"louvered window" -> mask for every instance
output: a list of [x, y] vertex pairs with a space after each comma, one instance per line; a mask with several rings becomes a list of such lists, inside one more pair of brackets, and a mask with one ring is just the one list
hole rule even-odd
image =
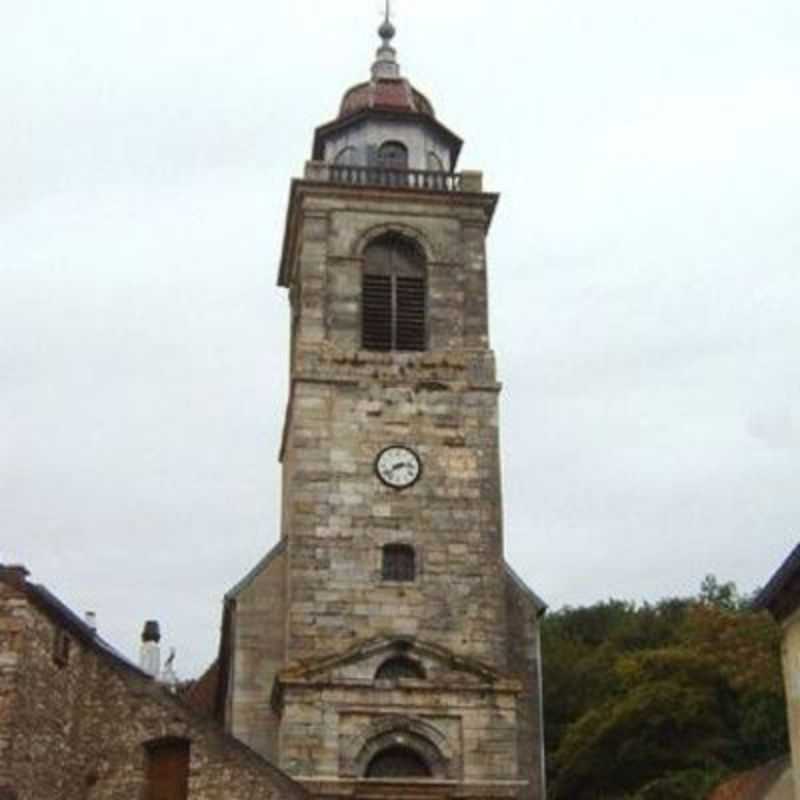
[[365, 349], [385, 351], [421, 351], [426, 349], [426, 287], [424, 259], [416, 244], [399, 236], [387, 235], [370, 244], [366, 250], [362, 289], [362, 345]]

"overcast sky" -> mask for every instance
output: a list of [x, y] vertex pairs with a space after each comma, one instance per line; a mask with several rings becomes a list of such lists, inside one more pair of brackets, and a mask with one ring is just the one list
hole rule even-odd
[[[800, 529], [800, 264], [800, 7], [796, 0], [459, 0], [396, 0], [397, 47], [404, 74], [432, 99], [440, 119], [465, 139], [461, 167], [481, 170], [502, 199], [490, 238], [492, 334], [501, 376], [506, 545], [509, 561], [553, 608], [617, 597], [641, 600], [694, 592], [707, 572], [749, 591], [764, 583], [795, 543]], [[134, 656], [143, 619], [158, 617], [183, 677], [195, 675], [215, 654], [222, 596], [276, 541], [279, 491], [277, 454], [286, 396], [287, 302], [275, 284], [289, 182], [309, 156], [313, 127], [334, 118], [343, 90], [366, 77], [377, 44], [378, 0], [323, 1], [211, 0], [5, 0], [0, 49], [0, 560], [23, 563], [76, 610], [95, 609], [103, 635]]]

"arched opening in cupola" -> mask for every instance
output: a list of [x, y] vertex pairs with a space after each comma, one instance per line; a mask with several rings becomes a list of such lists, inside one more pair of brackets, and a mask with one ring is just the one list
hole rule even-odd
[[381, 168], [393, 170], [404, 170], [408, 169], [409, 161], [409, 155], [407, 147], [399, 141], [387, 141], [380, 146], [377, 154], [378, 164]]

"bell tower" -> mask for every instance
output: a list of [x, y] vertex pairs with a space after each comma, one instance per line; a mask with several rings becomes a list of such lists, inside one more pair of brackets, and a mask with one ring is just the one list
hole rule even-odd
[[486, 239], [499, 196], [483, 190], [481, 172], [456, 171], [462, 140], [439, 121], [429, 100], [401, 75], [393, 43], [395, 30], [387, 15], [370, 79], [346, 91], [336, 119], [317, 128], [303, 179], [292, 181], [278, 283], [287, 289], [291, 310], [290, 386], [281, 453], [283, 486], [280, 542], [226, 598], [217, 707], [230, 731], [303, 783], [316, 796], [528, 798], [544, 798], [538, 621], [545, 607], [504, 562], [498, 424], [499, 387], [488, 332]]

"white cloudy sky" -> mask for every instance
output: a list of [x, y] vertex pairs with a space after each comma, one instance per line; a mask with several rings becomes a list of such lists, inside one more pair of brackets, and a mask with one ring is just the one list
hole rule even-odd
[[[795, 0], [459, 0], [397, 0], [397, 45], [404, 71], [434, 102], [443, 122], [466, 138], [461, 166], [485, 170], [488, 187], [503, 194], [490, 242], [493, 340], [505, 386], [502, 404], [507, 551], [514, 566], [554, 608], [617, 596], [640, 600], [693, 592], [709, 571], [749, 591], [766, 580], [796, 541], [800, 523], [800, 316], [798, 310], [800, 234], [800, 7]], [[143, 619], [159, 617], [184, 677], [197, 673], [213, 656], [222, 594], [276, 541], [278, 513], [277, 449], [286, 394], [286, 302], [275, 281], [289, 179], [301, 172], [315, 126], [334, 117], [343, 89], [366, 76], [376, 43], [377, 0], [279, 3], [272, 0], [27, 0], [4, 2], [0, 48], [0, 559], [21, 563], [77, 610], [94, 608], [105, 636], [133, 654]]]

